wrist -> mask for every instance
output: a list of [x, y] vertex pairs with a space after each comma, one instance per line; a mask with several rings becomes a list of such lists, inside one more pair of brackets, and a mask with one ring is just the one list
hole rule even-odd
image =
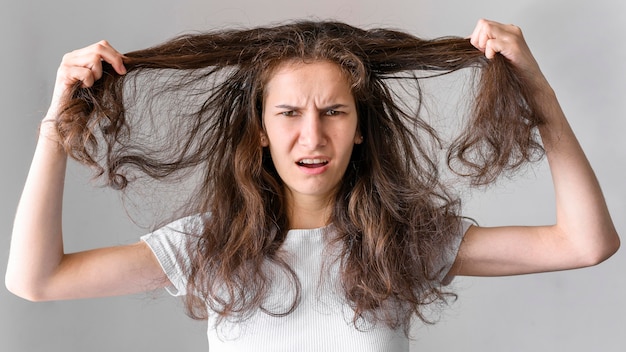
[[58, 151], [63, 151], [64, 149], [62, 144], [62, 140], [59, 134], [57, 121], [53, 118], [46, 117], [40, 122], [38, 131], [39, 139], [39, 143], [53, 144]]

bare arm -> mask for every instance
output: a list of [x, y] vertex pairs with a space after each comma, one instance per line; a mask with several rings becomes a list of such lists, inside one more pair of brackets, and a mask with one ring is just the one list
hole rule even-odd
[[138, 292], [165, 286], [169, 282], [146, 243], [99, 249], [71, 254], [63, 253], [62, 208], [67, 156], [58, 143], [55, 127], [55, 121], [61, 102], [75, 82], [81, 81], [86, 88], [102, 76], [101, 60], [105, 60], [113, 65], [118, 73], [125, 74], [121, 55], [105, 41], [65, 55], [58, 71], [51, 106], [41, 125], [39, 138], [31, 166], [17, 210], [14, 223], [9, 260], [5, 281], [7, 288], [16, 295], [31, 300], [54, 300], [116, 295]]
[[550, 226], [522, 227], [500, 227], [494, 228], [472, 227], [467, 232], [452, 272], [458, 275], [509, 275], [569, 269], [595, 265], [610, 257], [619, 247], [620, 241], [613, 224], [598, 182], [586, 157], [560, 107], [555, 94], [541, 72], [524, 40], [518, 27], [481, 20], [471, 38], [473, 44], [480, 49], [490, 58], [499, 52], [522, 70], [535, 89], [535, 97], [547, 120], [540, 130], [553, 180], [556, 202], [556, 223]]

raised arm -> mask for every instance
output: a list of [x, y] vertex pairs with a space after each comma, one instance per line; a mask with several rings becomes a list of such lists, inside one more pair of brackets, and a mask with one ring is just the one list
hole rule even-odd
[[527, 45], [518, 27], [480, 20], [471, 37], [472, 44], [484, 52], [488, 59], [499, 53], [503, 55], [521, 70], [526, 80], [533, 86], [536, 93], [534, 97], [543, 111], [546, 121], [539, 131], [544, 145], [553, 181], [556, 200], [556, 223], [550, 226], [485, 228], [472, 226], [467, 232], [452, 271], [458, 275], [477, 275], [481, 276], [508, 275], [570, 269], [594, 265], [604, 261], [618, 250], [620, 242], [596, 177], [560, 107], [555, 94], [540, 70]]
[[31, 166], [15, 217], [9, 259], [5, 281], [7, 288], [16, 295], [33, 301], [68, 299], [126, 294], [148, 290], [164, 286], [168, 281], [158, 263], [145, 243], [140, 242], [133, 245], [106, 248], [71, 254], [65, 254], [63, 249], [62, 208], [67, 156], [60, 146], [56, 128], [56, 120], [60, 107], [73, 85], [80, 81], [84, 87], [89, 87], [102, 76], [102, 61], [110, 62], [119, 74], [125, 74], [122, 55], [110, 46], [105, 40], [91, 46], [66, 54], [58, 70], [52, 101], [46, 116], [41, 123], [39, 137]]

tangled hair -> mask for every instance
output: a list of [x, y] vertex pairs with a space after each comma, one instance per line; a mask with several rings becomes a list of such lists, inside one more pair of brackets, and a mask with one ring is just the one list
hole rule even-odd
[[[459, 135], [447, 147], [447, 166], [476, 185], [488, 185], [504, 172], [512, 171], [544, 154], [535, 129], [543, 121], [530, 96], [530, 89], [515, 68], [500, 55], [489, 61], [465, 39], [453, 37], [424, 40], [403, 32], [387, 29], [362, 30], [342, 23], [302, 21], [270, 27], [183, 35], [151, 48], [127, 53], [125, 63], [129, 74], [120, 77], [105, 63], [105, 76], [89, 89], [76, 87], [57, 122], [65, 150], [74, 158], [97, 169], [112, 187], [123, 189], [132, 181], [131, 170], [157, 180], [173, 177], [186, 168], [200, 168], [202, 181], [186, 212], [208, 214], [203, 230], [187, 251], [191, 261], [186, 307], [193, 318], [206, 318], [210, 309], [222, 319], [244, 318], [258, 309], [277, 316], [291, 313], [298, 306], [300, 290], [298, 278], [279, 252], [289, 227], [283, 184], [260, 140], [264, 86], [281, 62], [325, 60], [338, 64], [350, 81], [358, 110], [359, 127], [365, 141], [354, 148], [350, 164], [340, 184], [330, 220], [338, 232], [333, 240], [341, 249], [339, 277], [346, 299], [354, 310], [354, 323], [367, 318], [407, 331], [413, 315], [428, 323], [424, 308], [431, 303], [445, 301], [447, 294], [440, 283], [441, 254], [448, 250], [460, 230], [459, 201], [441, 180], [438, 160], [432, 151], [443, 144], [435, 129], [419, 115], [422, 94], [418, 84], [420, 71], [434, 77], [466, 68], [477, 68], [476, 91], [470, 117]], [[176, 128], [160, 141], [167, 144], [156, 149], [137, 136], [126, 117], [134, 101], [128, 85], [133, 79], [141, 89], [141, 77], [159, 81], [160, 88], [147, 100], [149, 105], [162, 99], [160, 94], [179, 93], [180, 103], [167, 100], [158, 106]], [[268, 263], [282, 269], [290, 278], [296, 294], [291, 306], [279, 313], [263, 306], [272, 284], [266, 269]], [[409, 82], [419, 107], [410, 110], [392, 86], [398, 82]]]

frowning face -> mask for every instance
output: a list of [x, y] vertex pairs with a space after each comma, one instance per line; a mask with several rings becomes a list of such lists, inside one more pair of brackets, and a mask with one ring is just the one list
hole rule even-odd
[[288, 196], [294, 199], [305, 197], [317, 197], [328, 200], [334, 195], [349, 163], [354, 144], [361, 143], [362, 139], [358, 130], [356, 105], [348, 81], [337, 64], [325, 61], [316, 61], [311, 63], [286, 63], [278, 67], [268, 82], [264, 93], [263, 118], [265, 132], [262, 137], [263, 145], [269, 148], [276, 170], [287, 188]]

